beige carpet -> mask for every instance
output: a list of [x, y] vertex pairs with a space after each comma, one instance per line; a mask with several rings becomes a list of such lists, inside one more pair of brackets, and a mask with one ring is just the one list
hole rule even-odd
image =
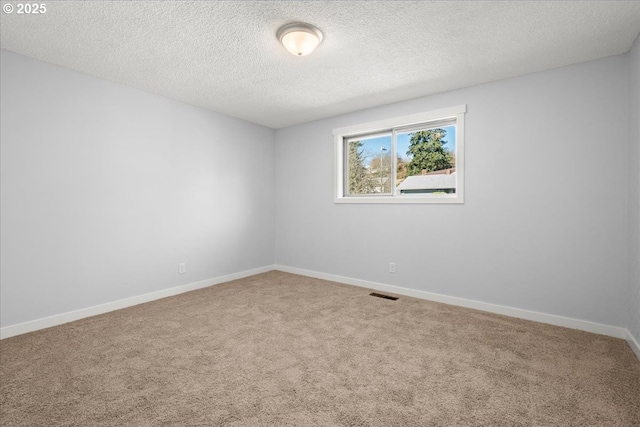
[[279, 272], [272, 272], [0, 341], [0, 425], [7, 426], [379, 426], [484, 425], [499, 426], [640, 425], [640, 363], [623, 340], [404, 297], [394, 301], [371, 297], [368, 290]]

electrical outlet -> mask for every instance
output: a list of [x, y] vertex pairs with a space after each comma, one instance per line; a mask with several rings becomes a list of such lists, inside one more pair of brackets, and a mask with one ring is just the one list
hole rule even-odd
[[396, 273], [396, 263], [394, 262], [390, 262], [389, 265], [389, 272], [392, 273]]
[[178, 273], [181, 274], [187, 273], [186, 272], [186, 263], [184, 262], [180, 263], [179, 264]]

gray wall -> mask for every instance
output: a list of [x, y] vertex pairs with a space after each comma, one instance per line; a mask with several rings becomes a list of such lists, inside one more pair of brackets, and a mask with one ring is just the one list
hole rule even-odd
[[640, 38], [637, 38], [629, 56], [629, 157], [629, 222], [630, 226], [629, 241], [630, 272], [629, 317], [628, 329], [634, 337], [636, 341], [640, 343]]
[[[628, 138], [628, 55], [618, 56], [395, 104], [279, 130], [276, 135], [276, 264], [344, 276], [618, 326], [627, 327], [626, 299], [628, 287], [628, 185], [627, 166]], [[465, 205], [338, 205], [333, 203], [333, 128], [451, 106], [467, 103], [466, 128]], [[397, 262], [397, 274], [386, 272], [390, 261]]]
[[[6, 326], [197, 281], [273, 264], [274, 220], [274, 130], [259, 126], [14, 54], [1, 51], [1, 230], [1, 325]], [[177, 263], [187, 261], [187, 274], [177, 275]]]
[[[1, 99], [1, 321], [2, 327], [129, 297], [272, 264], [274, 252], [278, 264], [626, 327], [640, 340], [640, 214], [639, 41], [628, 54], [350, 114], [280, 130], [272, 130], [7, 52], [2, 50]], [[467, 103], [466, 201], [464, 205], [334, 205], [332, 128], [449, 106]], [[188, 262], [188, 274], [177, 275], [177, 262]], [[390, 261], [397, 262], [398, 273], [390, 275], [386, 270]]]

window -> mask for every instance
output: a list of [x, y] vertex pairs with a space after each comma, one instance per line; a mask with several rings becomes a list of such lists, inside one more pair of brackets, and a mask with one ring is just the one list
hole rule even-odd
[[455, 107], [341, 128], [334, 130], [335, 144], [335, 168], [336, 172], [335, 203], [463, 203], [464, 121], [465, 105]]

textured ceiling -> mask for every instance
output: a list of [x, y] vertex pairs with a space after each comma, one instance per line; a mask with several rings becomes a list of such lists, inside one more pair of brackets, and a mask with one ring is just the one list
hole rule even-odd
[[[446, 2], [408, 1], [144, 1], [48, 1], [46, 14], [35, 16], [2, 13], [0, 46], [4, 49], [264, 125], [277, 128], [375, 106], [626, 52], [640, 30], [640, 2], [591, 1]], [[294, 20], [314, 24], [324, 32], [324, 40], [315, 53], [306, 57], [295, 57], [284, 50], [274, 35], [279, 27]]]

